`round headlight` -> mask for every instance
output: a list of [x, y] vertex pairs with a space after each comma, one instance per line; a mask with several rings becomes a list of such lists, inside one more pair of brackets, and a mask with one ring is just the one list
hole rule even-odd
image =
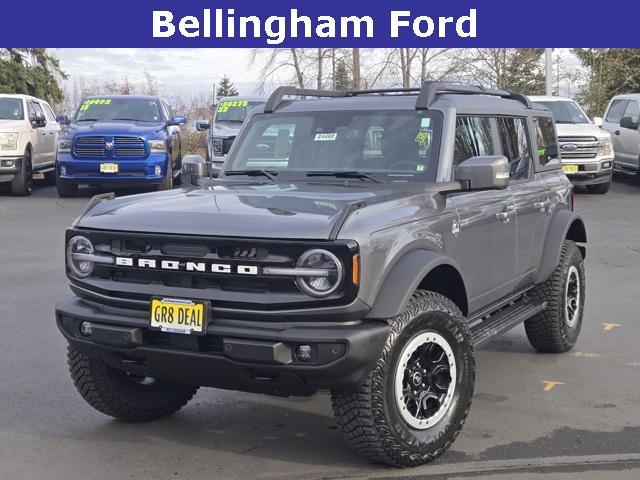
[[320, 249], [314, 249], [305, 252], [301, 255], [296, 264], [296, 268], [316, 270], [321, 275], [306, 275], [296, 277], [296, 283], [301, 290], [311, 296], [320, 297], [328, 296], [338, 288], [343, 278], [343, 266], [339, 259], [332, 253], [328, 251]]
[[90, 240], [83, 236], [73, 236], [69, 242], [67, 248], [67, 263], [69, 268], [75, 276], [83, 278], [88, 276], [92, 273], [94, 266], [94, 262], [87, 260], [85, 256], [94, 254], [94, 248]]

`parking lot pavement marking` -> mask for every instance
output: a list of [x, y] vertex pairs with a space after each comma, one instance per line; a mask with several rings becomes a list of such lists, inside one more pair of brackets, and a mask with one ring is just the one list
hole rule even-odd
[[594, 353], [590, 353], [578, 351], [573, 354], [577, 357], [593, 358], [597, 358], [602, 356], [599, 354]]
[[614, 328], [621, 327], [621, 324], [613, 323], [602, 323], [603, 328], [603, 332], [605, 332], [613, 330]]
[[564, 385], [564, 383], [563, 382], [553, 381], [543, 381], [544, 385], [544, 391], [547, 392], [551, 391], [555, 386], [560, 385]]

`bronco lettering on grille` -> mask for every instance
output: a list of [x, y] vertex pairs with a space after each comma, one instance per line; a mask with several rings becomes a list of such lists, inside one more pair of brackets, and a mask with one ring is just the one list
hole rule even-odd
[[258, 275], [258, 267], [254, 265], [239, 265], [235, 266], [228, 264], [189, 261], [183, 262], [176, 260], [159, 260], [142, 258], [116, 257], [115, 264], [118, 266], [143, 268], [146, 269], [155, 269], [176, 271], [199, 272], [206, 272], [226, 274], [254, 275]]

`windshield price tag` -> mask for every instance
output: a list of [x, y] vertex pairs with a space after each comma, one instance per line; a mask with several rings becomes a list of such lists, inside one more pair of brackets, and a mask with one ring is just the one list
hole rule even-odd
[[111, 99], [89, 99], [84, 101], [80, 108], [81, 111], [85, 111], [89, 109], [91, 106], [96, 105], [107, 105], [111, 104]]
[[227, 112], [230, 108], [244, 108], [248, 106], [248, 101], [244, 100], [246, 101], [226, 101], [221, 103], [218, 108], [218, 112], [221, 113]]
[[335, 141], [337, 137], [337, 133], [319, 133], [315, 135], [314, 141]]

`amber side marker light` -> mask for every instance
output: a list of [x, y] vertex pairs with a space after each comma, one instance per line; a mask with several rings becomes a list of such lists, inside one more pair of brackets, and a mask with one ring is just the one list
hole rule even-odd
[[357, 254], [352, 256], [352, 282], [355, 286], [359, 284], [359, 255]]

